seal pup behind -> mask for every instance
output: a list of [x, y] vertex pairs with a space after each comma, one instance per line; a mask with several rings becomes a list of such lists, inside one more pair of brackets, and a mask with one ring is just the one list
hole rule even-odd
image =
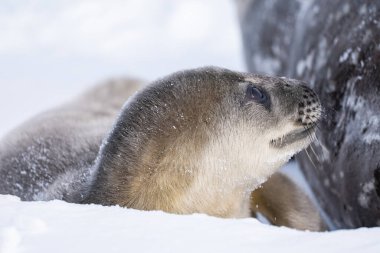
[[102, 141], [117, 116], [119, 110], [127, 98], [144, 86], [144, 82], [136, 79], [118, 80], [114, 79], [98, 85], [66, 104], [39, 114], [8, 133], [0, 142], [0, 194], [10, 194], [18, 196], [23, 200], [41, 200], [62, 199], [69, 202], [79, 202], [83, 196], [83, 186], [92, 172], [92, 167]]
[[176, 73], [154, 83], [137, 94], [123, 109], [113, 129], [103, 145], [97, 158], [96, 173], [85, 202], [107, 205], [116, 205], [145, 210], [163, 210], [168, 212], [185, 214], [194, 213], [202, 213], [222, 217], [249, 217], [249, 204], [250, 194], [292, 156], [309, 145], [317, 122], [320, 116], [320, 103], [315, 93], [301, 82], [289, 79], [234, 72], [229, 70], [216, 68], [200, 68]]

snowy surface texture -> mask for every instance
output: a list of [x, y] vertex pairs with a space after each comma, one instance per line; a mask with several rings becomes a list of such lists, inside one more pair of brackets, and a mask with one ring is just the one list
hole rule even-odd
[[92, 205], [82, 205], [68, 204], [60, 201], [44, 202], [20, 202], [16, 197], [6, 196], [0, 196], [0, 207], [1, 211], [0, 222], [0, 252], [4, 253], [23, 252], [54, 252], [59, 253], [74, 252], [280, 252], [284, 253], [305, 252], [379, 252], [380, 246], [380, 230], [364, 228], [356, 230], [323, 233], [301, 232], [285, 228], [279, 228], [263, 224], [254, 219], [221, 219], [198, 214], [189, 216], [172, 215], [160, 212], [146, 212], [116, 207], [104, 207]]

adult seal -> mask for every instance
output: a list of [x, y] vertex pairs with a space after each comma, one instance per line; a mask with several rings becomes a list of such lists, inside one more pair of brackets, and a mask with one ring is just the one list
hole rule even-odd
[[293, 0], [286, 1], [278, 0], [238, 0], [238, 5], [247, 69], [251, 72], [265, 72], [272, 75], [284, 75], [302, 80], [307, 80], [309, 84], [318, 95], [326, 109], [327, 114], [320, 123], [317, 132], [318, 141], [308, 148], [309, 154], [302, 152], [296, 157], [313, 193], [328, 217], [332, 228], [339, 229], [380, 226], [380, 74], [379, 70], [380, 62], [380, 1], [312, 0], [305, 1]]
[[[235, 72], [225, 69], [208, 67], [179, 72], [152, 83], [130, 98], [122, 109], [108, 134], [107, 130], [117, 110], [111, 110], [107, 113], [95, 113], [94, 109], [107, 111], [108, 103], [112, 103], [114, 93], [105, 92], [107, 99], [98, 101], [97, 95], [92, 99], [86, 98], [77, 103], [87, 108], [80, 112], [73, 105], [41, 115], [37, 119], [12, 133], [2, 142], [0, 157], [1, 193], [11, 193], [27, 200], [56, 198], [78, 203], [95, 203], [105, 205], [116, 205], [144, 210], [161, 210], [179, 214], [202, 213], [220, 217], [246, 217], [250, 215], [250, 193], [255, 190], [295, 154], [309, 145], [312, 140], [316, 126], [321, 114], [321, 106], [315, 93], [303, 83], [296, 80]], [[128, 97], [132, 91], [128, 82], [124, 84], [124, 93], [117, 91], [115, 96]], [[75, 118], [71, 118], [67, 108], [71, 108]], [[77, 118], [83, 113], [88, 116], [81, 119]], [[88, 103], [98, 106], [86, 107]], [[99, 141], [104, 137], [102, 146]]]

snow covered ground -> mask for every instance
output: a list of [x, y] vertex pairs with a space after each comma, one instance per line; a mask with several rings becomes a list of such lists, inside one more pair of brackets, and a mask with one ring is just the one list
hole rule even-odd
[[20, 202], [16, 197], [6, 196], [0, 196], [0, 253], [23, 252], [53, 252], [57, 253], [96, 252], [239, 252], [280, 252], [284, 253], [307, 252], [379, 252], [380, 246], [380, 230], [376, 228], [363, 228], [355, 230], [340, 231], [325, 233], [302, 232], [282, 227], [280, 228], [262, 224], [254, 219], [221, 219], [199, 214], [187, 216], [172, 215], [157, 211], [146, 212], [116, 207], [104, 207], [93, 205], [75, 205], [59, 201], [45, 202]]
[[[0, 136], [34, 114], [61, 103], [94, 83], [110, 77], [130, 75], [153, 79], [181, 69], [209, 65], [216, 65], [244, 71], [239, 32], [233, 3], [227, 0], [108, 0], [79, 0], [57, 1], [44, 0], [26, 1], [1, 0], [0, 8], [0, 117]], [[254, 219], [221, 219], [202, 215], [180, 216], [157, 212], [146, 212], [115, 207], [70, 204], [59, 201], [45, 202], [22, 202], [14, 196], [0, 196], [0, 253], [37, 252], [241, 252], [380, 252], [380, 229], [376, 228], [322, 233], [303, 232], [263, 224]], [[300, 176], [291, 165], [287, 170], [301, 182]]]

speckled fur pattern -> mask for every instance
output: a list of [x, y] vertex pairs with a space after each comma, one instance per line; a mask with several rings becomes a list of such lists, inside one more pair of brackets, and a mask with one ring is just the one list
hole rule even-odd
[[380, 62], [380, 1], [367, 0], [355, 1], [338, 0], [334, 1], [324, 0], [287, 0], [236, 0], [238, 9], [247, 68], [250, 72], [263, 72], [273, 75], [283, 75], [307, 81], [326, 107], [325, 114], [319, 125], [317, 133], [318, 141], [296, 157], [313, 193], [324, 211], [332, 229], [350, 229], [364, 227], [380, 226], [380, 177], [375, 176], [380, 166], [379, 160], [380, 154], [380, 74], [379, 70]]

